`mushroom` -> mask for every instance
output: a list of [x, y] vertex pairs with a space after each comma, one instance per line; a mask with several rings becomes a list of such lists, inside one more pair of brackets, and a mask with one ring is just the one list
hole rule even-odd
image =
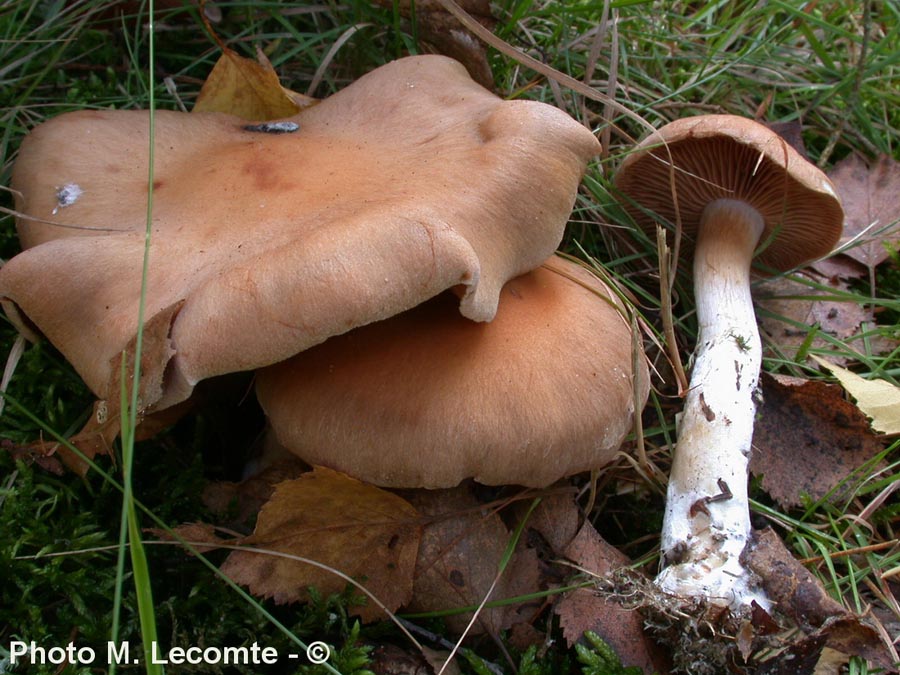
[[311, 464], [326, 466], [382, 487], [450, 488], [468, 477], [485, 484], [514, 484], [541, 487], [572, 474], [601, 467], [613, 460], [648, 394], [647, 366], [641, 357], [632, 367], [634, 339], [621, 302], [596, 276], [579, 265], [554, 256], [539, 269], [509, 281], [503, 288], [497, 315], [491, 323], [474, 323], [452, 310], [456, 299], [449, 292], [393, 318], [353, 330], [257, 373], [257, 394], [278, 444]]
[[755, 254], [763, 272], [788, 270], [830, 252], [841, 234], [843, 214], [840, 202], [829, 179], [765, 126], [734, 115], [710, 115], [677, 120], [657, 130], [626, 157], [616, 175], [615, 186], [628, 200], [626, 207], [638, 225], [651, 232], [659, 222], [682, 229], [687, 253], [693, 252], [694, 287], [699, 331], [689, 387], [678, 426], [677, 441], [669, 482], [661, 545], [663, 569], [656, 580], [662, 589], [683, 597], [703, 597], [737, 612], [754, 602], [766, 607], [765, 594], [755, 587], [740, 558], [751, 534], [747, 481], [761, 359], [761, 346], [750, 290], [751, 264]]
[[[539, 265], [558, 245], [588, 160], [600, 149], [594, 134], [558, 109], [538, 102], [502, 100], [473, 82], [459, 63], [438, 55], [400, 59], [372, 72], [327, 99], [289, 119], [257, 124], [219, 113], [156, 112], [152, 231], [145, 314], [168, 342], [157, 360], [143, 365], [144, 376], [158, 385], [147, 389], [143, 407], [160, 410], [188, 398], [196, 382], [222, 373], [251, 370], [279, 361], [337, 334], [399, 313], [453, 286], [461, 287], [460, 313], [478, 322], [492, 319], [503, 283]], [[68, 358], [99, 398], [115, 397], [120, 354], [136, 334], [148, 192], [148, 115], [146, 111], [84, 111], [63, 115], [37, 127], [23, 143], [13, 174], [23, 251], [0, 269], [0, 297], [11, 320], [31, 338], [44, 334]]]

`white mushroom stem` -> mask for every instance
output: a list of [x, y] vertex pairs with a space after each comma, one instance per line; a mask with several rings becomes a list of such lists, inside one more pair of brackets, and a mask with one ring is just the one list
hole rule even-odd
[[663, 568], [656, 581], [664, 591], [683, 597], [702, 597], [738, 611], [755, 600], [763, 607], [769, 606], [762, 591], [753, 590], [749, 573], [739, 561], [750, 534], [748, 472], [755, 412], [755, 398], [761, 364], [761, 347], [750, 291], [750, 267], [754, 251], [765, 228], [760, 214], [746, 203], [720, 198], [706, 207], [698, 230], [694, 266], [694, 283], [699, 329], [688, 395], [678, 426], [677, 446], [668, 486], [667, 504], [662, 536]]

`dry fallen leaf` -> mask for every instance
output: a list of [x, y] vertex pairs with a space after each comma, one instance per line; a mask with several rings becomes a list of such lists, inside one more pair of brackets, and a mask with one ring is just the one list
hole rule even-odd
[[753, 671], [753, 675], [815, 675], [819, 672], [817, 668], [825, 648], [826, 638], [821, 635], [814, 635], [797, 640], [792, 643], [772, 657], [763, 662]]
[[777, 378], [763, 373], [760, 382], [763, 393], [763, 402], [759, 409], [754, 428], [753, 444], [754, 448], [750, 464], [751, 473], [762, 477], [762, 486], [778, 503], [787, 508], [800, 505], [803, 493], [815, 500], [822, 498], [843, 481], [852, 472], [883, 450], [883, 443], [871, 432], [867, 421], [857, 408], [844, 399], [842, 390], [835, 385], [792, 378]]
[[[431, 612], [479, 605], [487, 596], [498, 574], [511, 534], [498, 514], [482, 505], [470, 491], [467, 483], [457, 488], [433, 491], [419, 490], [406, 493], [410, 501], [428, 518], [416, 567], [413, 598], [407, 609], [416, 612]], [[535, 553], [520, 544], [487, 599], [497, 601], [536, 592], [540, 585], [539, 566]], [[471, 632], [496, 634], [517, 622], [519, 606], [513, 604], [482, 609]], [[445, 616], [445, 621], [451, 632], [461, 634], [471, 619], [472, 613]]]
[[113, 456], [113, 442], [120, 432], [121, 421], [117, 411], [110, 416], [107, 401], [95, 401], [91, 416], [79, 432], [68, 439], [68, 443], [79, 451], [81, 456], [60, 442], [39, 440], [27, 446], [37, 454], [49, 456], [55, 454], [69, 470], [84, 478], [89, 468], [88, 461], [100, 456]]
[[[760, 308], [759, 317], [761, 328], [766, 336], [766, 350], [779, 352], [792, 360], [801, 347], [823, 350], [834, 349], [825, 336], [834, 338], [847, 347], [853, 348], [856, 343], [861, 351], [887, 352], [895, 346], [889, 339], [866, 336], [867, 344], [863, 342], [865, 329], [875, 323], [871, 309], [851, 300], [840, 301], [840, 294], [849, 290], [849, 285], [838, 277], [827, 278], [807, 270], [790, 277], [781, 277], [758, 284], [754, 289], [754, 299]], [[815, 334], [811, 342], [807, 343], [810, 333], [815, 330]], [[835, 360], [847, 361], [842, 357], [835, 355]], [[808, 282], [818, 284], [821, 288], [810, 286]]]
[[[404, 649], [392, 644], [384, 644], [377, 647], [371, 654], [371, 661], [366, 668], [377, 675], [433, 675], [439, 671], [440, 663], [436, 666], [429, 660], [425, 654]], [[460, 675], [459, 670], [453, 662], [444, 671], [445, 675]]]
[[[629, 564], [628, 558], [601, 538], [590, 522], [585, 522], [573, 493], [546, 495], [529, 519], [527, 525], [530, 543], [542, 551], [542, 559], [548, 564], [544, 577], [553, 585], [568, 584], [573, 576], [583, 577], [582, 570], [595, 575], [604, 587], [609, 586], [613, 573]], [[582, 588], [567, 593], [557, 598], [552, 611], [558, 616], [566, 643], [570, 646], [583, 639], [585, 631], [592, 631], [603, 639], [616, 653], [625, 666], [640, 666], [646, 672], [664, 673], [669, 671], [669, 666], [658, 647], [644, 633], [642, 615], [633, 607], [625, 607], [618, 600], [592, 588]], [[572, 564], [557, 564], [562, 560]]]
[[257, 48], [258, 62], [241, 56], [226, 47], [204, 83], [193, 108], [193, 112], [223, 112], [249, 120], [265, 121], [293, 116], [302, 109], [316, 103], [315, 99], [291, 91], [281, 86], [277, 73], [263, 52]]
[[228, 545], [236, 543], [235, 537], [225, 538], [219, 536], [216, 527], [210, 524], [198, 522], [181, 524], [173, 529], [171, 533], [162, 529], [150, 528], [146, 531], [165, 541], [181, 541], [189, 543], [193, 550], [201, 554], [213, 551], [224, 545]]
[[[183, 303], [178, 302], [160, 311], [145, 321], [142, 333], [141, 378], [138, 396], [138, 425], [135, 431], [135, 440], [144, 440], [175, 423], [190, 409], [191, 404], [186, 402], [152, 415], [144, 415], [141, 402], [157, 398], [162, 386], [163, 366], [173, 355], [169, 333], [173, 314], [177, 314]], [[80, 431], [68, 440], [85, 458], [58, 442], [40, 440], [32, 444], [33, 454], [47, 456], [56, 454], [68, 469], [81, 476], [85, 476], [89, 466], [87, 461], [103, 455], [112, 456], [113, 443], [120, 433], [121, 423], [120, 397], [116, 396], [106, 400], [96, 401], [90, 417]], [[107, 390], [118, 395], [123, 387], [130, 402], [134, 371], [136, 336], [128, 342], [124, 351], [111, 360], [110, 376]]]
[[814, 355], [810, 356], [833, 374], [847, 391], [856, 401], [860, 410], [871, 419], [871, 426], [875, 431], [889, 435], [900, 434], [900, 388], [886, 381], [879, 379], [868, 380], [848, 370]]
[[[561, 494], [545, 495], [538, 506], [532, 511], [527, 524], [528, 529], [536, 532], [550, 549], [544, 557], [555, 558], [562, 556], [569, 545], [579, 532], [583, 519], [583, 515], [575, 501], [575, 492], [571, 491]], [[523, 518], [526, 510], [524, 503], [518, 507]]]
[[827, 646], [852, 656], [860, 656], [882, 667], [891, 667], [894, 655], [890, 647], [883, 642], [877, 630], [869, 625], [865, 619], [845, 609], [841, 603], [831, 598], [816, 577], [792, 556], [776, 533], [770, 528], [754, 533], [754, 542], [742, 556], [742, 562], [759, 577], [767, 595], [780, 612], [790, 617], [809, 637], [799, 637], [791, 640], [791, 645], [800, 645], [809, 638], [822, 638]]
[[[425, 659], [435, 674], [441, 672], [445, 675], [461, 675], [461, 670], [456, 658], [449, 662], [447, 661], [451, 652], [447, 651], [432, 649], [426, 646], [422, 646], [422, 652]], [[403, 674], [408, 675], [408, 673]]]
[[[637, 666], [644, 672], [668, 672], [661, 651], [644, 633], [642, 615], [633, 608], [624, 606], [614, 599], [605, 597], [588, 587], [568, 592], [556, 605], [554, 611], [559, 617], [564, 636], [569, 646], [581, 639], [585, 631], [591, 630], [598, 635], [610, 646], [626, 667]], [[630, 562], [627, 557], [602, 539], [590, 522], [585, 522], [576, 536], [567, 547], [563, 554], [580, 568], [599, 578], [607, 577], [617, 570], [627, 566]]]
[[774, 530], [767, 528], [755, 533], [753, 544], [745, 551], [746, 561], [742, 559], [752, 572], [758, 575], [767, 595], [779, 611], [791, 617], [804, 630], [808, 632], [823, 626], [829, 618], [848, 614], [842, 604], [830, 597], [816, 577], [792, 556]]
[[255, 519], [263, 505], [271, 498], [277, 484], [298, 478], [309, 470], [309, 466], [298, 459], [284, 458], [267, 467], [260, 472], [247, 478], [239, 483], [227, 481], [211, 483], [203, 491], [202, 499], [205, 506], [216, 516], [223, 519], [223, 524], [233, 529], [241, 529], [248, 522]]
[[813, 270], [827, 278], [854, 279], [862, 279], [866, 277], [868, 273], [867, 268], [857, 261], [847, 256], [841, 255], [833, 255], [830, 257], [821, 259], [812, 263], [809, 268]]
[[768, 128], [780, 136], [785, 141], [805, 159], [809, 159], [802, 136], [803, 126], [801, 122], [797, 120], [780, 122], [767, 122], [757, 119], [761, 122]]
[[[278, 483], [271, 498], [260, 510], [255, 532], [241, 543], [309, 559], [357, 579], [391, 611], [407, 603], [411, 597], [413, 576], [421, 535], [421, 520], [416, 509], [399, 496], [325, 468], [319, 467], [297, 479]], [[282, 557], [247, 551], [234, 551], [221, 569], [237, 582], [247, 586], [252, 593], [284, 603], [308, 599], [308, 587], [315, 587], [324, 596], [342, 591], [348, 582], [327, 569]], [[366, 621], [384, 618], [384, 610], [371, 602], [353, 611]]]
[[851, 155], [837, 164], [828, 174], [834, 184], [842, 201], [845, 213], [844, 233], [841, 245], [858, 238], [858, 243], [844, 253], [857, 260], [871, 270], [889, 257], [885, 242], [895, 249], [900, 245], [900, 229], [897, 225], [900, 220], [900, 163], [886, 156], [881, 157], [872, 167], [856, 155]]

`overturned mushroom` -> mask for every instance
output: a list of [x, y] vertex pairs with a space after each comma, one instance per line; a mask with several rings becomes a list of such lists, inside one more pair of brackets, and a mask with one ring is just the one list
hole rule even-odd
[[637, 224], [651, 232], [657, 222], [682, 226], [687, 251], [694, 251], [694, 283], [699, 334], [669, 482], [662, 542], [663, 569], [657, 581], [662, 588], [682, 596], [700, 596], [737, 610], [755, 601], [764, 606], [765, 596], [754, 588], [740, 558], [750, 534], [747, 480], [762, 349], [750, 292], [751, 262], [758, 246], [762, 247], [756, 258], [764, 270], [786, 270], [829, 253], [841, 234], [843, 212], [838, 197], [825, 175], [764, 126], [740, 117], [723, 115], [689, 118], [670, 123], [647, 138], [626, 158], [616, 176], [616, 186], [630, 201], [628, 207]]
[[619, 299], [588, 270], [560, 258], [552, 258], [540, 269], [506, 283], [495, 319], [489, 323], [472, 323], [453, 310], [455, 298], [447, 293], [403, 314], [333, 338], [286, 361], [261, 370], [257, 377], [257, 393], [279, 444], [312, 464], [328, 466], [374, 484], [390, 487], [450, 487], [471, 476], [482, 483], [545, 486], [562, 477], [602, 466], [612, 460], [632, 425], [636, 405], [642, 407], [649, 391], [645, 361], [632, 368], [633, 335]]
[[[272, 364], [349, 329], [402, 312], [450, 287], [461, 286], [460, 312], [477, 322], [493, 319], [500, 290], [506, 281], [539, 265], [559, 242], [587, 161], [600, 147], [591, 133], [560, 110], [541, 103], [501, 100], [472, 81], [458, 63], [444, 57], [426, 56], [400, 59], [366, 75], [342, 91], [289, 119], [257, 126], [221, 113], [156, 113], [153, 223], [146, 315], [168, 327], [169, 345], [145, 366], [144, 406], [160, 410], [186, 398], [201, 378]], [[23, 144], [13, 174], [23, 251], [0, 269], [0, 297], [9, 316], [30, 337], [43, 334], [60, 349], [101, 399], [115, 394], [118, 355], [136, 334], [148, 186], [148, 116], [146, 111], [87, 111], [63, 115], [36, 128]]]

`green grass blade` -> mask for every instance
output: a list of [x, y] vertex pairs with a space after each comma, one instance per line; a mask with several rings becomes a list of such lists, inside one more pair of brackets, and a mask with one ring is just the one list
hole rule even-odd
[[[127, 389], [126, 365], [123, 355], [122, 372], [121, 410], [122, 424], [121, 434], [123, 477], [123, 497], [122, 530], [120, 537], [120, 547], [127, 539], [136, 593], [143, 648], [143, 661], [148, 675], [163, 675], [165, 669], [151, 659], [151, 649], [158, 641], [155, 612], [150, 575], [132, 490], [132, 474], [134, 462], [134, 445], [140, 399], [141, 361], [149, 268], [153, 207], [154, 157], [155, 125], [155, 96], [153, 78], [155, 61], [154, 44], [154, 1], [149, 0], [147, 7], [149, 16], [148, 67], [149, 131], [148, 166], [148, 190], [144, 247], [141, 275], [141, 292], [137, 322], [138, 327], [134, 353], [133, 375], [129, 401]], [[124, 581], [123, 556], [120, 550], [114, 617], [113, 642], [117, 639], [119, 617], [121, 610], [121, 585]], [[110, 664], [110, 672], [114, 675], [116, 663]]]

